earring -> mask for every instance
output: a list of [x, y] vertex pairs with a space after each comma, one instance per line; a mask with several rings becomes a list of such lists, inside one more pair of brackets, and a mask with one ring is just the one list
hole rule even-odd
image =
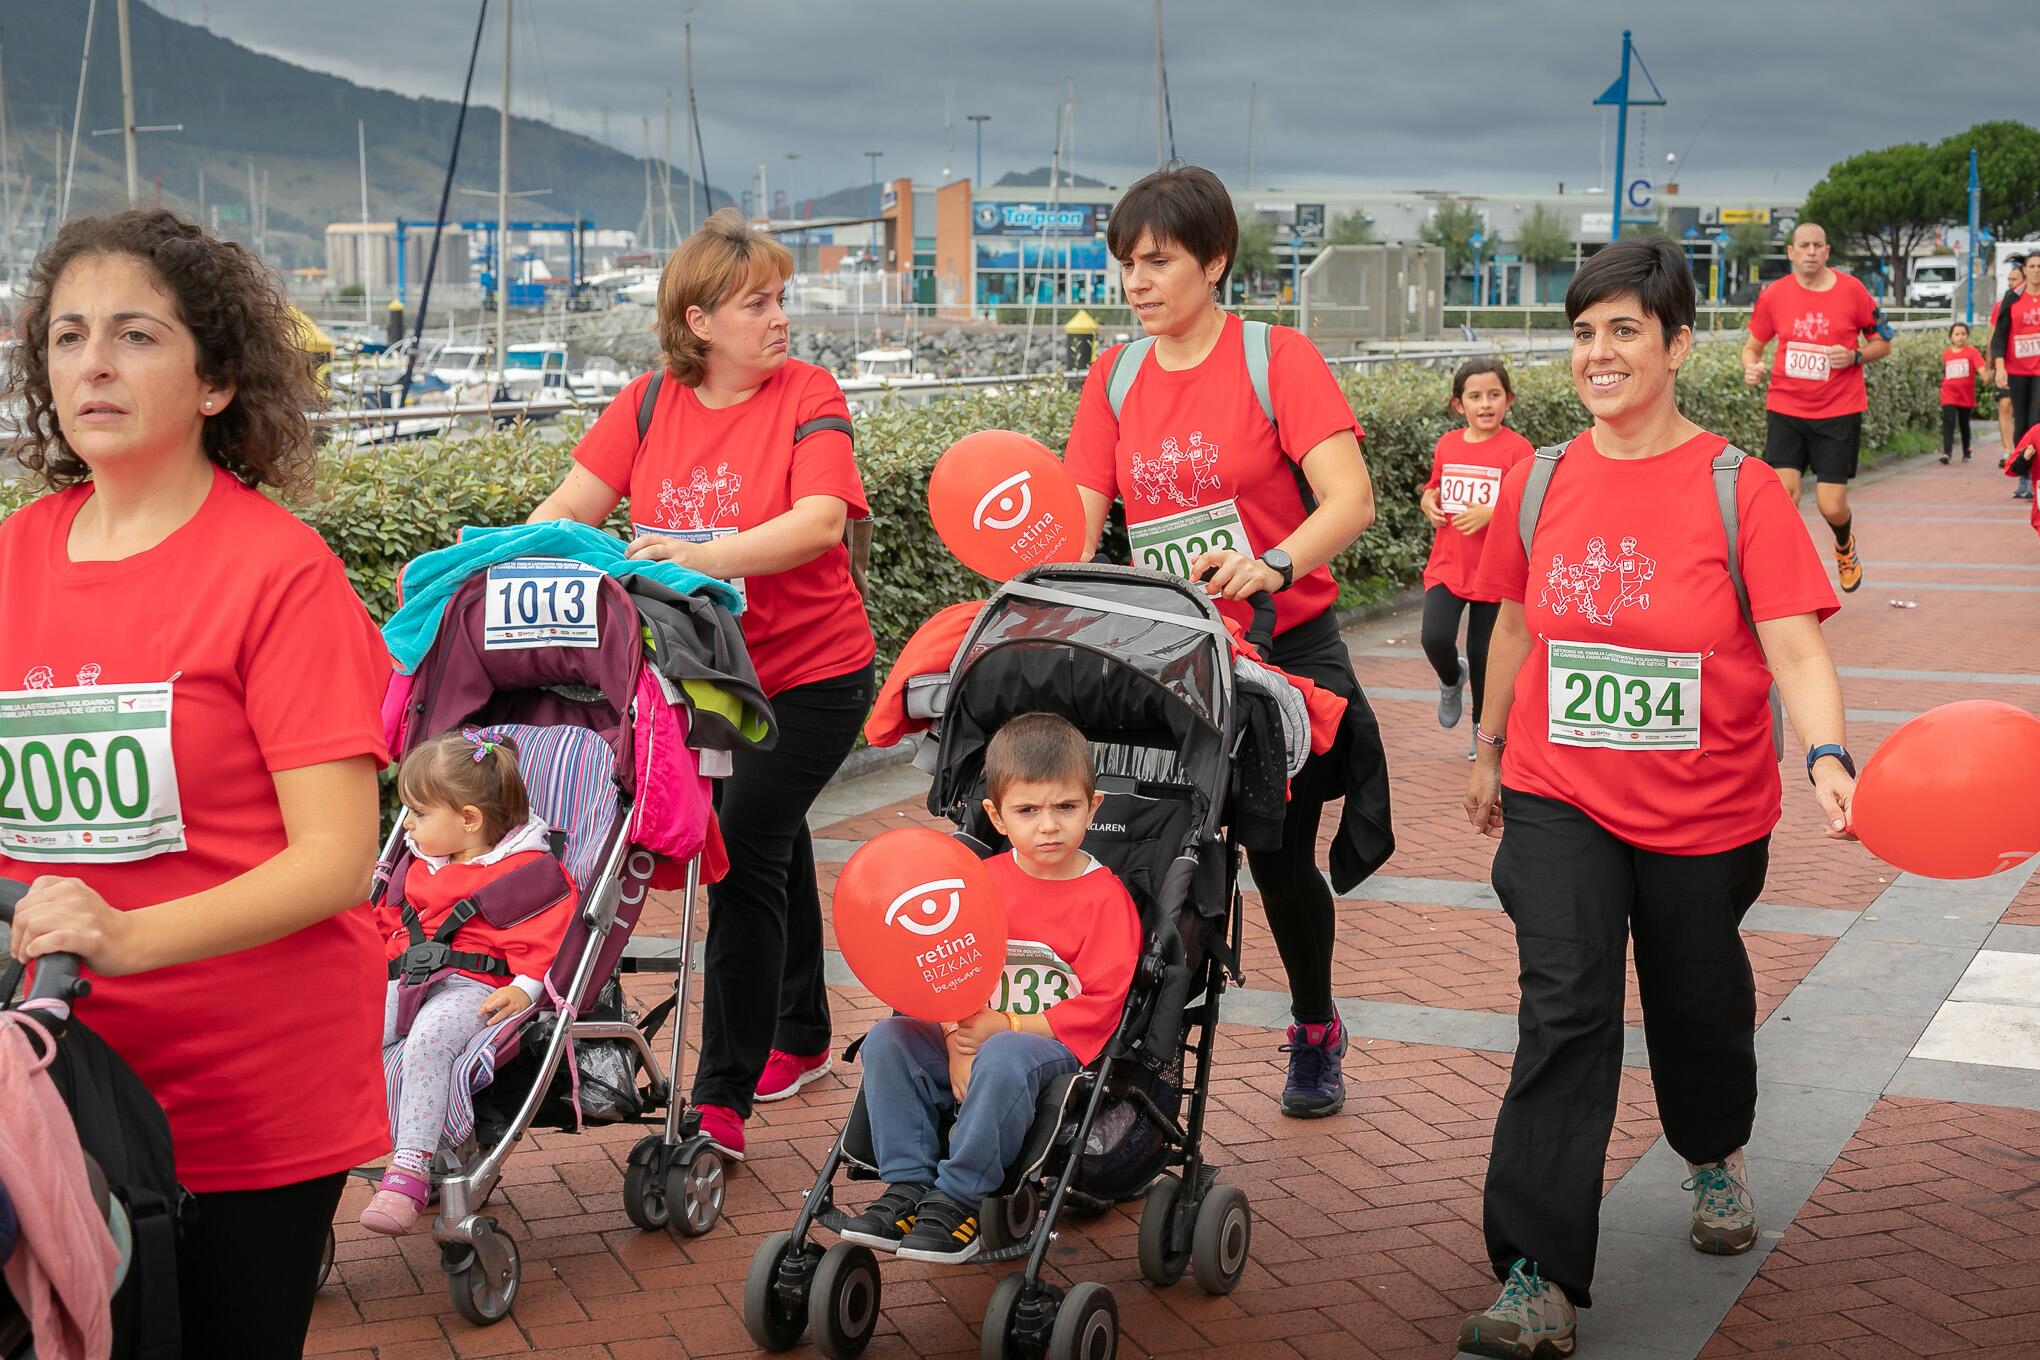
[[202, 403], [202, 410], [209, 412], [212, 410], [214, 403], [210, 399]]

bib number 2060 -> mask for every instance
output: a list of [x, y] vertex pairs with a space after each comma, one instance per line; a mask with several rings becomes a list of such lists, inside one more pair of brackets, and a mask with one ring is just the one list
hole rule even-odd
[[90, 738], [74, 738], [62, 743], [61, 757], [50, 742], [30, 739], [15, 750], [0, 744], [0, 818], [20, 819], [26, 816], [48, 824], [73, 816], [90, 822], [108, 808], [122, 818], [137, 818], [148, 805], [150, 784], [146, 760], [138, 739], [126, 735], [113, 737], [101, 751]]
[[31, 860], [120, 862], [185, 848], [174, 758], [170, 741], [171, 691], [167, 684], [16, 691], [0, 695], [0, 849], [13, 858]]

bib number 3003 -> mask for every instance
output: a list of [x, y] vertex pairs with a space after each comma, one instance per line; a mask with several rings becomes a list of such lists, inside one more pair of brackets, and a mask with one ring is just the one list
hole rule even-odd
[[16, 860], [122, 862], [185, 849], [175, 767], [170, 742], [171, 688], [167, 684], [69, 688], [0, 694], [0, 849]]
[[1553, 642], [1549, 642], [1548, 739], [1555, 745], [1633, 750], [1691, 750], [1700, 746], [1701, 694], [1701, 655], [1697, 653], [1657, 653], [1601, 644]]

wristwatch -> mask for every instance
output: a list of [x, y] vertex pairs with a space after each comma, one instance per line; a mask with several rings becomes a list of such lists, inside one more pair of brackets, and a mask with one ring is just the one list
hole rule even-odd
[[1857, 775], [1856, 765], [1851, 755], [1845, 747], [1834, 743], [1816, 745], [1807, 752], [1806, 760], [1809, 782], [1813, 781], [1813, 767], [1818, 760], [1827, 757], [1835, 757], [1852, 779]]
[[1287, 552], [1279, 548], [1272, 548], [1261, 554], [1259, 560], [1277, 572], [1282, 579], [1278, 591], [1288, 589], [1293, 584], [1294, 562]]

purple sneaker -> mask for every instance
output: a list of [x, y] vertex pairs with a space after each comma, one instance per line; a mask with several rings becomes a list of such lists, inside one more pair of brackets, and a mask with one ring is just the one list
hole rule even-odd
[[1279, 1104], [1283, 1115], [1299, 1118], [1316, 1118], [1337, 1114], [1343, 1107], [1345, 1095], [1341, 1064], [1347, 1047], [1347, 1035], [1339, 1018], [1324, 1024], [1292, 1024], [1288, 1030], [1288, 1042], [1279, 1050], [1289, 1055], [1287, 1081]]

